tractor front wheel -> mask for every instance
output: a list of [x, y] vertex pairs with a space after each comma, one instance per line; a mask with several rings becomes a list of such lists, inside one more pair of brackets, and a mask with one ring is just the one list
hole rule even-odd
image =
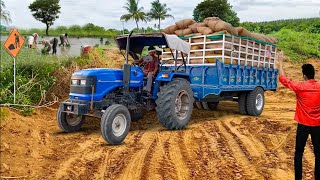
[[65, 132], [75, 132], [80, 130], [84, 122], [84, 116], [82, 116], [71, 114], [65, 113], [67, 112], [62, 112], [60, 108], [59, 108], [57, 112], [57, 119], [59, 127], [59, 128]]
[[101, 133], [105, 141], [112, 145], [116, 145], [121, 144], [128, 134], [130, 127], [131, 122], [131, 118], [129, 110], [124, 106], [119, 104], [115, 104], [108, 107], [105, 111], [101, 118]]
[[180, 78], [175, 78], [170, 82], [160, 87], [160, 91], [158, 94], [158, 98], [156, 101], [157, 106], [156, 109], [158, 118], [161, 124], [168, 129], [173, 130], [181, 129], [185, 128], [191, 117], [193, 106], [194, 100], [193, 96], [193, 92], [190, 86], [190, 84], [186, 79]]

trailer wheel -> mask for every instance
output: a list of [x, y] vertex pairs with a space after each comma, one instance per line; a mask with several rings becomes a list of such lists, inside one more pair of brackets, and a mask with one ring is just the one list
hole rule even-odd
[[195, 102], [197, 108], [199, 109], [203, 109], [202, 103], [200, 102]]
[[246, 99], [246, 104], [248, 115], [254, 116], [258, 116], [263, 112], [264, 106], [264, 102], [265, 100], [264, 95], [264, 90], [260, 87], [258, 87], [254, 90], [249, 92]]
[[160, 91], [158, 93], [158, 98], [156, 101], [157, 106], [156, 109], [158, 118], [161, 124], [168, 129], [173, 130], [181, 129], [185, 128], [191, 117], [193, 106], [194, 100], [193, 96], [193, 92], [190, 86], [190, 84], [186, 79], [180, 78], [175, 78], [170, 82], [160, 87]]
[[130, 128], [131, 120], [130, 113], [128, 109], [124, 106], [119, 104], [116, 104], [109, 106], [105, 111], [101, 118], [101, 134], [105, 141], [112, 145], [116, 145], [122, 143], [128, 134]]
[[203, 109], [207, 110], [211, 110], [210, 109], [207, 102], [201, 102]]
[[75, 132], [80, 130], [84, 122], [84, 116], [75, 115], [73, 114], [69, 114], [65, 112], [61, 112], [61, 111], [60, 107], [57, 112], [57, 120], [59, 128], [65, 132]]
[[201, 102], [201, 104], [203, 108], [203, 109], [208, 110], [216, 110], [218, 106], [219, 102]]
[[246, 104], [247, 96], [247, 92], [244, 92], [240, 94], [238, 101], [239, 110], [241, 115], [246, 115], [248, 114]]
[[219, 102], [207, 102], [208, 106], [210, 110], [216, 110], [218, 106]]

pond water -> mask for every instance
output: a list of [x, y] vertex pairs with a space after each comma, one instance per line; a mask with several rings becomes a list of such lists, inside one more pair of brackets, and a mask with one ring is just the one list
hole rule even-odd
[[[112, 43], [113, 41], [113, 39], [104, 38], [103, 37], [102, 42], [100, 38], [69, 38], [69, 41], [71, 45], [70, 47], [65, 47], [61, 46], [60, 48], [58, 45], [57, 50], [57, 55], [74, 56], [79, 56], [81, 52], [81, 46], [88, 45], [93, 46], [98, 45], [101, 47], [105, 47], [105, 43], [108, 42]], [[37, 48], [40, 54], [43, 47], [43, 46], [41, 43], [43, 39], [49, 40], [52, 37], [46, 37], [42, 38], [40, 37], [38, 41]], [[9, 37], [7, 36], [1, 36], [1, 42], [4, 42]], [[27, 48], [27, 38], [28, 37], [24, 36], [25, 42], [25, 48]], [[60, 40], [58, 36], [57, 38], [60, 44]]]

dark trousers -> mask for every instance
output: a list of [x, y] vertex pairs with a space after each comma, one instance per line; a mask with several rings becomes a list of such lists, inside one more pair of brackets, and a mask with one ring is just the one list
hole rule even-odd
[[294, 161], [295, 173], [295, 179], [297, 180], [301, 180], [302, 178], [302, 159], [305, 147], [309, 134], [311, 135], [312, 142], [314, 150], [315, 158], [315, 171], [314, 176], [315, 174], [315, 180], [320, 180], [320, 126], [313, 127], [300, 124], [298, 124], [296, 138], [296, 145]]
[[53, 44], [52, 48], [53, 46], [53, 53], [51, 54], [56, 54], [57, 53], [58, 39], [56, 38], [54, 38]]

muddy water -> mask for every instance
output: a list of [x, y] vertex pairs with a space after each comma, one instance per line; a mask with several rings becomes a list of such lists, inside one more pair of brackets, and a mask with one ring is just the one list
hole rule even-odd
[[[93, 46], [98, 45], [101, 47], [103, 47], [105, 45], [106, 41], [111, 42], [112, 42], [112, 39], [103, 38], [101, 42], [100, 38], [69, 38], [69, 41], [71, 45], [71, 47], [68, 47], [58, 46], [57, 51], [57, 55], [73, 56], [77, 56], [80, 55], [81, 46], [88, 45]], [[48, 40], [53, 37], [46, 37], [42, 38], [40, 37], [38, 41], [37, 48], [39, 51], [40, 54], [41, 52], [41, 48], [42, 50], [43, 46], [40, 42], [44, 39]], [[1, 42], [2, 42], [6, 40], [8, 36], [1, 36]], [[25, 42], [25, 46], [27, 46], [27, 36], [24, 36]], [[60, 44], [60, 40], [59, 37], [57, 37], [59, 41]]]

